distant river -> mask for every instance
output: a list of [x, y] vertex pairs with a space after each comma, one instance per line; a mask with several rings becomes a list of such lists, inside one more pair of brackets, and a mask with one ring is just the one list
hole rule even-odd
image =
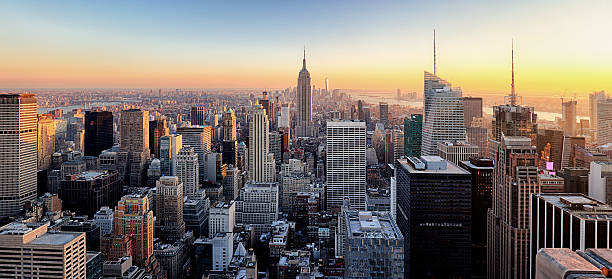
[[[423, 106], [423, 100], [398, 100], [394, 97], [390, 95], [380, 95], [376, 96], [356, 93], [352, 93], [351, 96], [355, 99], [359, 99], [363, 100], [368, 103], [374, 104], [378, 104], [380, 102], [385, 102], [391, 105], [396, 105], [396, 104], [413, 107], [419, 108]], [[549, 121], [554, 121], [558, 118], [562, 117], [561, 113], [538, 111], [536, 112], [538, 119], [541, 119]], [[493, 107], [483, 107], [483, 112], [486, 114], [492, 115], [493, 111]], [[587, 119], [590, 117], [582, 116], [578, 116], [577, 119]]]

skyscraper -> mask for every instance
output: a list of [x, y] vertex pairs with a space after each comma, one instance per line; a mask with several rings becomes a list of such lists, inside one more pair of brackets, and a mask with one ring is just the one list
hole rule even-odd
[[597, 144], [601, 145], [609, 143], [612, 143], [612, 99], [606, 99], [604, 100], [599, 100], [597, 104], [597, 125], [596, 123], [597, 131]]
[[289, 104], [283, 104], [281, 107], [281, 111], [279, 125], [278, 123], [279, 128], [290, 128], [291, 123], [290, 110]]
[[437, 77], [436, 75], [425, 72], [424, 95], [424, 115], [422, 145], [422, 155], [437, 155], [437, 142], [446, 140], [455, 141], [462, 141], [466, 139], [465, 125], [464, 120], [464, 109], [461, 88], [452, 88], [450, 83]]
[[176, 176], [176, 157], [179, 151], [183, 148], [182, 135], [172, 135], [164, 136], [160, 138], [160, 153], [159, 155], [161, 167], [161, 174], [167, 176]]
[[492, 206], [488, 213], [487, 222], [487, 272], [488, 278], [529, 278], [529, 272], [529, 200], [532, 194], [540, 193], [540, 187], [538, 183], [538, 156], [530, 138], [513, 136], [504, 136], [501, 143], [491, 150], [495, 164], [493, 175], [494, 179]]
[[156, 157], [156, 158], [160, 158], [160, 138], [169, 134], [169, 130], [167, 124], [166, 118], [162, 118], [157, 120], [149, 121], [149, 143], [150, 153]]
[[359, 210], [365, 210], [366, 182], [366, 127], [364, 122], [340, 121], [327, 121], [327, 171], [326, 175], [327, 179], [327, 209], [332, 210], [339, 211], [342, 206], [344, 198], [349, 198], [352, 209]]
[[486, 277], [487, 235], [487, 212], [492, 203], [492, 195], [493, 175], [494, 163], [492, 159], [488, 158], [469, 158], [469, 160], [459, 162], [459, 166], [465, 169], [471, 173], [472, 217], [472, 233], [471, 237], [472, 249], [471, 255], [472, 261], [472, 278], [482, 278]]
[[85, 111], [85, 122], [84, 149], [85, 156], [99, 156], [103, 150], [110, 149], [114, 143], [113, 114], [109, 111]]
[[423, 116], [420, 114], [412, 114], [410, 118], [404, 118], [404, 155], [407, 157], [415, 156], [416, 157], [421, 157], [421, 152], [422, 134]]
[[154, 234], [154, 218], [150, 203], [151, 202], [146, 194], [139, 193], [123, 196], [116, 207], [114, 213], [114, 235], [124, 235], [130, 237], [131, 243], [133, 261], [134, 265], [145, 269], [147, 273], [151, 275], [159, 273], [160, 268], [154, 256], [153, 240]]
[[195, 197], [197, 192], [199, 188], [199, 169], [198, 156], [195, 152], [193, 147], [188, 146], [181, 148], [178, 153], [175, 160], [175, 173], [178, 178], [179, 182], [183, 184], [183, 196], [188, 197]]
[[206, 108], [203, 106], [193, 106], [191, 109], [190, 119], [191, 121], [191, 125], [206, 125], [205, 122], [205, 118]]
[[263, 99], [260, 99], [259, 102], [265, 110], [268, 117], [269, 124], [271, 130], [275, 126], [276, 116], [274, 104], [274, 102], [268, 98], [269, 93], [265, 90], [263, 93]]
[[164, 176], [159, 179], [156, 184], [157, 188], [156, 195], [156, 213], [155, 224], [156, 236], [167, 242], [172, 243], [180, 239], [185, 232], [185, 224], [183, 218], [183, 184], [179, 182], [178, 177], [174, 176]]
[[209, 153], [212, 146], [211, 131], [212, 130], [210, 126], [188, 126], [186, 127], [181, 127], [177, 128], [177, 134], [182, 135], [183, 146], [190, 146], [194, 148], [194, 152], [198, 155], [199, 171], [200, 178], [204, 178], [205, 174], [204, 157], [206, 153]]
[[37, 100], [33, 94], [0, 94], [0, 130], [2, 134], [0, 141], [0, 218], [16, 215], [22, 209], [25, 202], [36, 199], [37, 183]]
[[146, 181], [145, 177], [145, 167], [146, 161], [149, 157], [150, 153], [149, 146], [149, 112], [144, 110], [136, 109], [131, 109], [122, 111], [120, 120], [121, 126], [120, 132], [121, 138], [120, 151], [127, 155], [127, 164], [126, 173], [127, 184], [133, 187], [138, 187], [143, 186]]
[[256, 104], [250, 109], [249, 122], [249, 140], [248, 149], [249, 153], [248, 157], [249, 175], [249, 179], [254, 182], [275, 182], [275, 164], [274, 155], [269, 152], [269, 130], [268, 117], [264, 108], [260, 104]]
[[570, 100], [568, 101], [562, 101], [562, 117], [564, 128], [565, 135], [570, 136], [576, 136], [576, 128], [577, 100]]
[[380, 102], [379, 105], [379, 116], [380, 122], [381, 122], [386, 125], [387, 125], [389, 120], [388, 117], [389, 116], [388, 105], [386, 102]]
[[237, 145], [236, 122], [236, 117], [234, 112], [232, 109], [228, 109], [223, 115], [223, 134], [222, 153], [222, 157], [223, 163], [228, 164], [236, 165], [237, 157]]
[[81, 215], [86, 215], [91, 218], [103, 206], [115, 206], [122, 196], [123, 190], [123, 186], [118, 174], [115, 172], [109, 172], [87, 171], [76, 175], [66, 177], [70, 179], [61, 180], [61, 186], [58, 191], [58, 197], [62, 200], [63, 208], [74, 212]]
[[297, 113], [296, 126], [295, 133], [297, 137], [309, 137], [313, 135], [312, 118], [312, 102], [311, 81], [310, 74], [306, 68], [305, 49], [304, 51], [303, 66], [298, 76], [297, 93]]
[[589, 95], [589, 104], [590, 126], [593, 132], [594, 131], [595, 131], [594, 135], [593, 142], [597, 142], [597, 135], [596, 135], [598, 119], [597, 121], [597, 105], [599, 101], [602, 101], [606, 99], [606, 95], [605, 91], [601, 91], [599, 92], [594, 92], [590, 94]]
[[49, 114], [38, 114], [38, 123], [37, 127], [38, 131], [38, 169], [46, 169], [50, 168], [51, 164], [51, 158], [55, 150], [55, 140], [56, 124], [54, 118]]
[[472, 122], [474, 118], [479, 118], [483, 117], [483, 110], [482, 112], [483, 101], [482, 97], [463, 97], [464, 107], [464, 112], [465, 128], [469, 128], [472, 127]]
[[471, 231], [472, 227], [471, 214], [471, 176], [467, 171], [450, 162], [444, 160], [437, 156], [422, 156], [421, 159], [412, 156], [407, 159], [399, 159], [395, 161], [397, 202], [396, 206], [397, 224], [405, 238], [405, 264], [404, 271], [408, 278], [468, 278], [471, 274]]
[[253, 225], [255, 236], [257, 239], [263, 233], [271, 232], [270, 231], [272, 223], [278, 219], [279, 207], [279, 190], [278, 183], [275, 182], [271, 183], [251, 183], [247, 184], [240, 190], [240, 194], [235, 207], [235, 223], [238, 225]]

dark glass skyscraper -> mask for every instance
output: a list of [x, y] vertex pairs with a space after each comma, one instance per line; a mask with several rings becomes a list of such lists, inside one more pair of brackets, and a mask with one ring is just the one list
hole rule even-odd
[[169, 130], [167, 124], [166, 118], [162, 118], [157, 120], [149, 121], [149, 143], [150, 153], [155, 155], [156, 158], [160, 158], [160, 137], [169, 135]]
[[102, 151], [110, 148], [114, 145], [113, 124], [113, 116], [111, 111], [86, 111], [85, 118], [84, 152], [86, 156], [99, 156]]
[[471, 231], [472, 227], [471, 216], [471, 178], [470, 173], [454, 164], [444, 160], [437, 156], [422, 156], [421, 159], [410, 157], [406, 159], [399, 159], [395, 161], [397, 194], [396, 201], [397, 223], [405, 239], [405, 278], [469, 278], [471, 263]]
[[412, 156], [419, 157], [421, 156], [421, 144], [422, 134], [423, 116], [420, 114], [412, 114], [410, 118], [404, 119], [404, 153], [407, 158]]

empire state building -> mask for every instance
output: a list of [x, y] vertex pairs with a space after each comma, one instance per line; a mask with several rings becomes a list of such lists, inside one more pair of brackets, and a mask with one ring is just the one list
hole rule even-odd
[[295, 132], [297, 137], [309, 137], [313, 136], [312, 119], [312, 102], [311, 81], [310, 74], [306, 68], [305, 50], [304, 49], [303, 67], [300, 71], [298, 76], [297, 91], [297, 112], [296, 127]]

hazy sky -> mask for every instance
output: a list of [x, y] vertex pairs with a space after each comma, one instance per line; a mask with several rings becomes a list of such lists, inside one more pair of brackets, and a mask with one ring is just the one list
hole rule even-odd
[[423, 70], [432, 70], [432, 29], [437, 29], [438, 59], [438, 75], [463, 88], [465, 95], [484, 93], [504, 93], [509, 91], [511, 38], [515, 40], [517, 93], [525, 95], [582, 95], [597, 90], [612, 91], [612, 0], [547, 1], [356, 1], [345, 1], [104, 1], [0, 1], [0, 88], [15, 87], [237, 87], [280, 88], [295, 86], [304, 44], [307, 49], [307, 63], [315, 86], [322, 87], [326, 76], [330, 79], [330, 87], [379, 90], [422, 91]]

